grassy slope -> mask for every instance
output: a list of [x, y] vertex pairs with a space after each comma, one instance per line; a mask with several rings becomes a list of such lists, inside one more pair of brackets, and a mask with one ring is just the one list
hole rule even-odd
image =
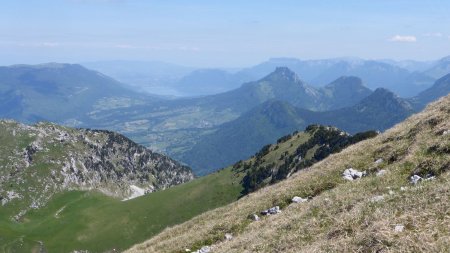
[[43, 242], [44, 248], [50, 252], [68, 252], [76, 249], [81, 250], [86, 249], [92, 252], [101, 252], [114, 249], [122, 250], [130, 246], [156, 234], [168, 226], [180, 223], [210, 209], [230, 203], [238, 198], [242, 189], [239, 183], [243, 175], [233, 173], [227, 169], [179, 186], [124, 202], [93, 192], [67, 192], [52, 199], [47, 207], [29, 213], [24, 217], [25, 223], [17, 223], [10, 221], [7, 209], [0, 209], [0, 252], [28, 252], [39, 249], [39, 241]]
[[[195, 249], [203, 245], [213, 244], [214, 252], [384, 252], [450, 252], [450, 222], [450, 173], [450, 135], [442, 135], [443, 131], [450, 128], [450, 95], [429, 106], [425, 111], [412, 117], [377, 137], [354, 145], [277, 184], [264, 188], [229, 205], [207, 212], [185, 223], [168, 229], [144, 243], [133, 247], [127, 252], [180, 252], [187, 248]], [[259, 222], [249, 222], [248, 215], [278, 204], [284, 209], [281, 214], [268, 217]], [[342, 179], [341, 174], [348, 167], [369, 171], [369, 175], [361, 180], [350, 182]], [[409, 176], [417, 173], [423, 175], [431, 172], [437, 175], [437, 179], [419, 183], [416, 187], [409, 183]], [[296, 195], [304, 197], [313, 196], [312, 200], [307, 203], [295, 205], [288, 205], [290, 199]], [[235, 237], [230, 241], [224, 241], [224, 233], [232, 232]], [[395, 232], [394, 227], [398, 224], [406, 226], [404, 232]], [[374, 175], [378, 169], [385, 169], [388, 173], [380, 177]], [[384, 195], [384, 200], [377, 202], [370, 201], [373, 196]], [[378, 165], [373, 162], [380, 157], [385, 161]]]

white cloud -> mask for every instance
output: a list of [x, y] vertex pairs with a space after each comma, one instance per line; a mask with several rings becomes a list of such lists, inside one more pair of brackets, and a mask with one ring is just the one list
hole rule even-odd
[[443, 34], [439, 32], [435, 32], [433, 33], [427, 33], [423, 34], [423, 36], [428, 37], [442, 37], [443, 35]]
[[59, 43], [55, 42], [44, 42], [40, 44], [40, 46], [45, 47], [55, 47], [59, 46]]
[[15, 45], [21, 47], [41, 47], [52, 48], [60, 46], [60, 43], [56, 42], [18, 42], [14, 43], [10, 43], [11, 45]]
[[408, 35], [396, 35], [392, 37], [388, 40], [390, 41], [395, 42], [416, 42], [417, 40], [418, 39], [414, 36]]
[[119, 45], [115, 45], [114, 47], [124, 49], [134, 49], [138, 48], [134, 46], [129, 44], [117, 44]]

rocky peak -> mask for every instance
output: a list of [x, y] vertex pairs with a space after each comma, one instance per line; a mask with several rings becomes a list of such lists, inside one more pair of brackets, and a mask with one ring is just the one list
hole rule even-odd
[[301, 80], [300, 79], [297, 74], [288, 68], [286, 67], [277, 67], [274, 72], [273, 72], [266, 77], [265, 79], [274, 80], [278, 80], [276, 81], [282, 80], [292, 82], [298, 82]]
[[[166, 156], [154, 152], [134, 142], [122, 135], [110, 131], [68, 128], [48, 123], [40, 123], [29, 126], [10, 121], [0, 121], [0, 139], [4, 140], [0, 149], [0, 164], [5, 164], [0, 167], [0, 198], [3, 205], [7, 205], [12, 201], [19, 201], [24, 208], [19, 216], [23, 215], [29, 208], [41, 208], [55, 193], [71, 190], [95, 190], [117, 198], [128, 199], [183, 183], [192, 180], [194, 176], [190, 168], [186, 167]], [[32, 190], [22, 186], [33, 186]]]
[[340, 77], [331, 83], [326, 86], [328, 88], [333, 88], [337, 89], [346, 88], [351, 88], [364, 86], [362, 81], [359, 77], [351, 76], [343, 76], [341, 77]]
[[396, 108], [400, 109], [401, 108], [407, 110], [412, 110], [412, 106], [411, 105], [408, 101], [397, 96], [397, 95], [390, 91], [384, 88], [377, 88], [374, 92], [362, 101], [361, 105], [381, 106], [385, 108]]

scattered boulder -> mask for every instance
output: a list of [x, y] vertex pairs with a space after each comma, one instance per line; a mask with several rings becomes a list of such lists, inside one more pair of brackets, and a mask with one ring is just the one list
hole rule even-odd
[[376, 164], [380, 164], [384, 162], [385, 161], [381, 158], [377, 159], [374, 163]]
[[434, 180], [436, 177], [432, 175], [431, 176], [430, 174], [426, 176], [425, 181], [432, 180]]
[[230, 233], [226, 233], [225, 236], [224, 235], [226, 241], [229, 241], [233, 239], [233, 235]]
[[447, 130], [443, 131], [442, 135], [444, 136], [450, 134], [450, 130]]
[[396, 225], [394, 229], [395, 232], [403, 232], [404, 230], [404, 226], [402, 225]]
[[262, 215], [271, 215], [281, 213], [281, 211], [279, 207], [280, 206], [276, 206], [271, 208], [270, 208], [261, 212]]
[[203, 246], [202, 248], [198, 250], [193, 252], [194, 253], [207, 253], [211, 252], [211, 247], [209, 246]]
[[371, 202], [378, 202], [384, 200], [384, 196], [382, 195], [378, 195], [380, 196], [375, 196], [371, 198]]
[[366, 173], [365, 171], [363, 172], [356, 170], [352, 168], [348, 168], [350, 169], [346, 169], [343, 174], [343, 178], [347, 180], [354, 181], [352, 180], [358, 179], [366, 175]]
[[307, 198], [303, 198], [296, 196], [294, 197], [293, 197], [291, 201], [293, 202], [291, 203], [300, 203], [307, 202], [308, 200]]
[[189, 249], [185, 249], [185, 252], [191, 252], [191, 250]]
[[387, 172], [388, 171], [383, 169], [381, 170], [380, 170], [376, 172], [376, 176], [380, 177], [381, 176], [385, 175]]
[[252, 214], [251, 216], [250, 214], [250, 219], [252, 219], [254, 221], [260, 221], [260, 217], [256, 214]]
[[412, 184], [416, 184], [421, 180], [423, 180], [423, 178], [417, 175], [414, 175], [410, 177], [410, 181]]
[[414, 175], [410, 177], [410, 182], [415, 185], [416, 184], [420, 181], [424, 180], [426, 181], [430, 180], [434, 180], [435, 178], [436, 177], [430, 174], [428, 175], [424, 178], [423, 178], [418, 175]]

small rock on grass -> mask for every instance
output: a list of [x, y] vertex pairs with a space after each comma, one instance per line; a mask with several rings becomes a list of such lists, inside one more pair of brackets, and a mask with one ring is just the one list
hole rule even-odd
[[271, 208], [270, 208], [261, 212], [262, 215], [271, 215], [281, 213], [281, 211], [279, 207], [280, 206], [276, 206]]
[[233, 239], [233, 235], [230, 233], [226, 233], [224, 237], [226, 238], [224, 239], [228, 241]]
[[203, 246], [202, 248], [194, 252], [195, 253], [207, 253], [211, 252], [211, 247], [209, 246]]
[[382, 195], [378, 195], [380, 196], [375, 196], [371, 198], [371, 202], [378, 202], [384, 200], [384, 196]]
[[358, 179], [366, 175], [366, 173], [365, 171], [363, 172], [356, 170], [352, 168], [348, 168], [350, 169], [346, 169], [343, 173], [343, 178], [347, 180], [354, 181], [352, 180]]
[[384, 175], [388, 172], [386, 170], [378, 170], [380, 171], [376, 172], [376, 176], [377, 176], [379, 177]]
[[402, 225], [396, 225], [394, 229], [395, 232], [403, 232], [404, 230], [404, 226]]
[[385, 161], [381, 158], [380, 158], [376, 160], [375, 163], [376, 164], [380, 164], [384, 162]]
[[410, 177], [410, 181], [412, 184], [416, 184], [423, 179], [423, 178], [417, 175], [414, 175]]
[[309, 199], [299, 197], [297, 196], [296, 196], [292, 198], [291, 202], [296, 203], [301, 203], [309, 201], [307, 200]]
[[260, 217], [256, 214], [252, 214], [251, 216], [250, 214], [250, 219], [254, 221], [260, 221]]

